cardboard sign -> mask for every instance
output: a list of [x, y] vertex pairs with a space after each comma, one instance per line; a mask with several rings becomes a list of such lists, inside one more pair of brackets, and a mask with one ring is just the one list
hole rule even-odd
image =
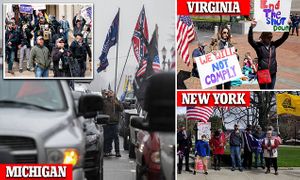
[[253, 30], [257, 32], [287, 32], [289, 31], [289, 27], [288, 22], [290, 16], [291, 2], [293, 0], [255, 0], [254, 3], [254, 17], [257, 22], [257, 25]]
[[25, 13], [32, 14], [33, 13], [33, 9], [31, 5], [23, 4], [21, 4], [19, 5], [20, 13]]
[[33, 10], [45, 10], [46, 9], [46, 5], [44, 4], [34, 4], [31, 6], [35, 9]]
[[198, 122], [197, 125], [197, 130], [198, 128], [197, 135], [198, 136], [197, 139], [201, 139], [201, 137], [204, 133], [205, 134], [207, 139], [210, 139], [211, 137], [211, 130], [210, 132], [211, 127], [211, 123], [209, 121], [208, 123]]
[[235, 79], [239, 78], [243, 76], [237, 57], [235, 53], [235, 49], [233, 46], [232, 48], [228, 48], [218, 51], [215, 54], [211, 53], [198, 57], [195, 58], [200, 78], [200, 82], [203, 89], [215, 86]]

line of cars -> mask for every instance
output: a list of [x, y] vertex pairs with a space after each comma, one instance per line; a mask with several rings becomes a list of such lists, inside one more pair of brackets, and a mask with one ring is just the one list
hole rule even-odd
[[55, 81], [49, 80], [38, 81], [30, 80], [22, 80], [6, 81], [2, 79], [2, 63], [0, 63], [0, 154], [0, 159], [4, 159], [8, 163], [28, 163], [73, 164], [73, 179], [103, 179], [103, 130], [101, 126], [108, 121], [109, 116], [102, 114], [103, 100], [99, 95], [76, 92], [72, 93], [67, 82], [62, 80]]
[[136, 101], [134, 97], [128, 98], [125, 102], [127, 105], [122, 114], [120, 124], [120, 135], [124, 137], [124, 149], [129, 151], [129, 158], [135, 158], [136, 164], [136, 180], [145, 179], [158, 179], [175, 180], [175, 142], [174, 138], [175, 128], [175, 80], [174, 73], [163, 73], [154, 75], [149, 79], [149, 83], [145, 95], [144, 105], [135, 107]]

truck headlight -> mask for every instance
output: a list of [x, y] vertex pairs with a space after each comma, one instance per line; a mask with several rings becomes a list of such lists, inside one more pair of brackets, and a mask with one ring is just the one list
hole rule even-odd
[[159, 162], [160, 164], [160, 155], [159, 151], [154, 151], [156, 152], [152, 152], [151, 157], [151, 161], [158, 164]]
[[79, 160], [79, 154], [77, 150], [75, 149], [60, 149], [58, 150], [48, 150], [47, 153], [48, 163], [53, 164], [70, 164], [74, 166], [76, 166], [78, 164]]
[[79, 154], [77, 150], [75, 149], [68, 149], [64, 151], [64, 157], [63, 164], [72, 164], [73, 166], [77, 165], [77, 164], [79, 160]]

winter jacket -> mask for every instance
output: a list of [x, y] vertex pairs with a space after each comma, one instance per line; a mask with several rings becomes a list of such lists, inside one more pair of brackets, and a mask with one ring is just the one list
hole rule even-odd
[[31, 48], [31, 46], [30, 42], [32, 38], [33, 37], [29, 28], [25, 29], [25, 31], [22, 31], [20, 32], [21, 46], [25, 46], [26, 44], [27, 48]]
[[226, 144], [226, 140], [223, 136], [219, 135], [221, 136], [213, 136], [210, 141], [210, 145], [212, 149], [214, 155], [215, 154], [224, 154], [224, 148]]
[[249, 152], [253, 152], [252, 151], [254, 148], [254, 143], [255, 145], [254, 139], [251, 133], [250, 133], [246, 131], [242, 133], [243, 137], [244, 145], [244, 150]]
[[90, 48], [87, 44], [83, 43], [82, 43], [81, 47], [77, 41], [73, 41], [70, 46], [70, 49], [72, 53], [73, 57], [74, 58], [78, 60], [78, 62], [86, 62], [86, 60], [87, 54], [90, 58], [91, 56], [91, 52]]
[[[67, 56], [67, 51], [65, 50], [62, 52], [60, 52], [60, 48], [56, 47], [52, 50], [52, 55], [51, 53], [53, 64], [53, 69], [55, 74], [57, 74], [57, 72], [64, 72], [68, 73], [70, 71], [69, 68], [69, 64]], [[59, 62], [60, 58], [62, 62], [62, 69], [59, 69]]]
[[239, 132], [237, 132], [233, 131], [230, 135], [230, 146], [240, 146], [242, 149], [244, 146], [244, 141], [242, 137], [242, 134]]
[[[114, 103], [113, 102], [113, 97], [109, 98], [104, 98], [104, 105], [103, 110], [105, 115], [106, 114], [110, 116], [110, 120], [108, 124], [118, 124], [119, 122], [120, 115], [119, 117], [120, 112], [124, 109], [120, 103], [116, 98], [115, 103]], [[114, 111], [113, 104], [114, 104], [115, 104], [115, 113]]]
[[[275, 74], [277, 71], [276, 49], [278, 47], [284, 43], [287, 39], [289, 35], [289, 32], [284, 32], [282, 37], [279, 39], [275, 41], [271, 41], [270, 45], [268, 49], [267, 48], [262, 42], [258, 42], [254, 41], [253, 36], [253, 29], [254, 28], [250, 27], [248, 35], [248, 41], [250, 44], [255, 50], [258, 58], [258, 70], [268, 69], [269, 67], [270, 73], [271, 74]], [[271, 60], [270, 57], [270, 49], [271, 51]], [[270, 62], [269, 61], [270, 58]]]
[[[262, 145], [264, 152], [264, 157], [269, 158], [277, 158], [278, 156], [278, 151], [277, 149], [280, 143], [279, 143], [278, 139], [277, 139], [274, 137], [273, 136], [270, 140], [270, 142], [268, 138], [265, 138], [262, 143]], [[270, 147], [270, 149], [267, 148]]]
[[50, 54], [48, 48], [45, 46], [42, 47], [38, 45], [37, 45], [33, 47], [30, 54], [30, 61], [32, 64], [34, 63], [40, 67], [44, 69], [50, 68], [49, 67], [51, 62], [50, 58]]
[[[18, 40], [18, 36], [16, 30], [12, 29], [13, 30], [6, 30], [5, 35], [5, 46], [8, 50], [12, 50], [13, 51], [17, 49]], [[10, 45], [8, 45], [8, 41], [9, 42], [13, 43]]]
[[196, 152], [195, 154], [202, 157], [210, 156], [210, 151], [208, 142], [201, 140], [200, 139], [197, 143], [195, 148]]

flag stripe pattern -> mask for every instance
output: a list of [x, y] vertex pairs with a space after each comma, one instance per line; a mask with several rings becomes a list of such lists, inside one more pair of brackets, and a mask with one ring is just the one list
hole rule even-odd
[[188, 120], [201, 121], [207, 123], [207, 122], [212, 114], [213, 113], [213, 109], [210, 107], [187, 107], [186, 115], [187, 119]]
[[193, 41], [195, 38], [195, 31], [193, 23], [190, 17], [188, 16], [179, 16], [177, 23], [177, 51], [183, 60], [185, 64], [189, 65], [190, 64], [189, 57], [189, 50], [188, 52], [189, 43]]

